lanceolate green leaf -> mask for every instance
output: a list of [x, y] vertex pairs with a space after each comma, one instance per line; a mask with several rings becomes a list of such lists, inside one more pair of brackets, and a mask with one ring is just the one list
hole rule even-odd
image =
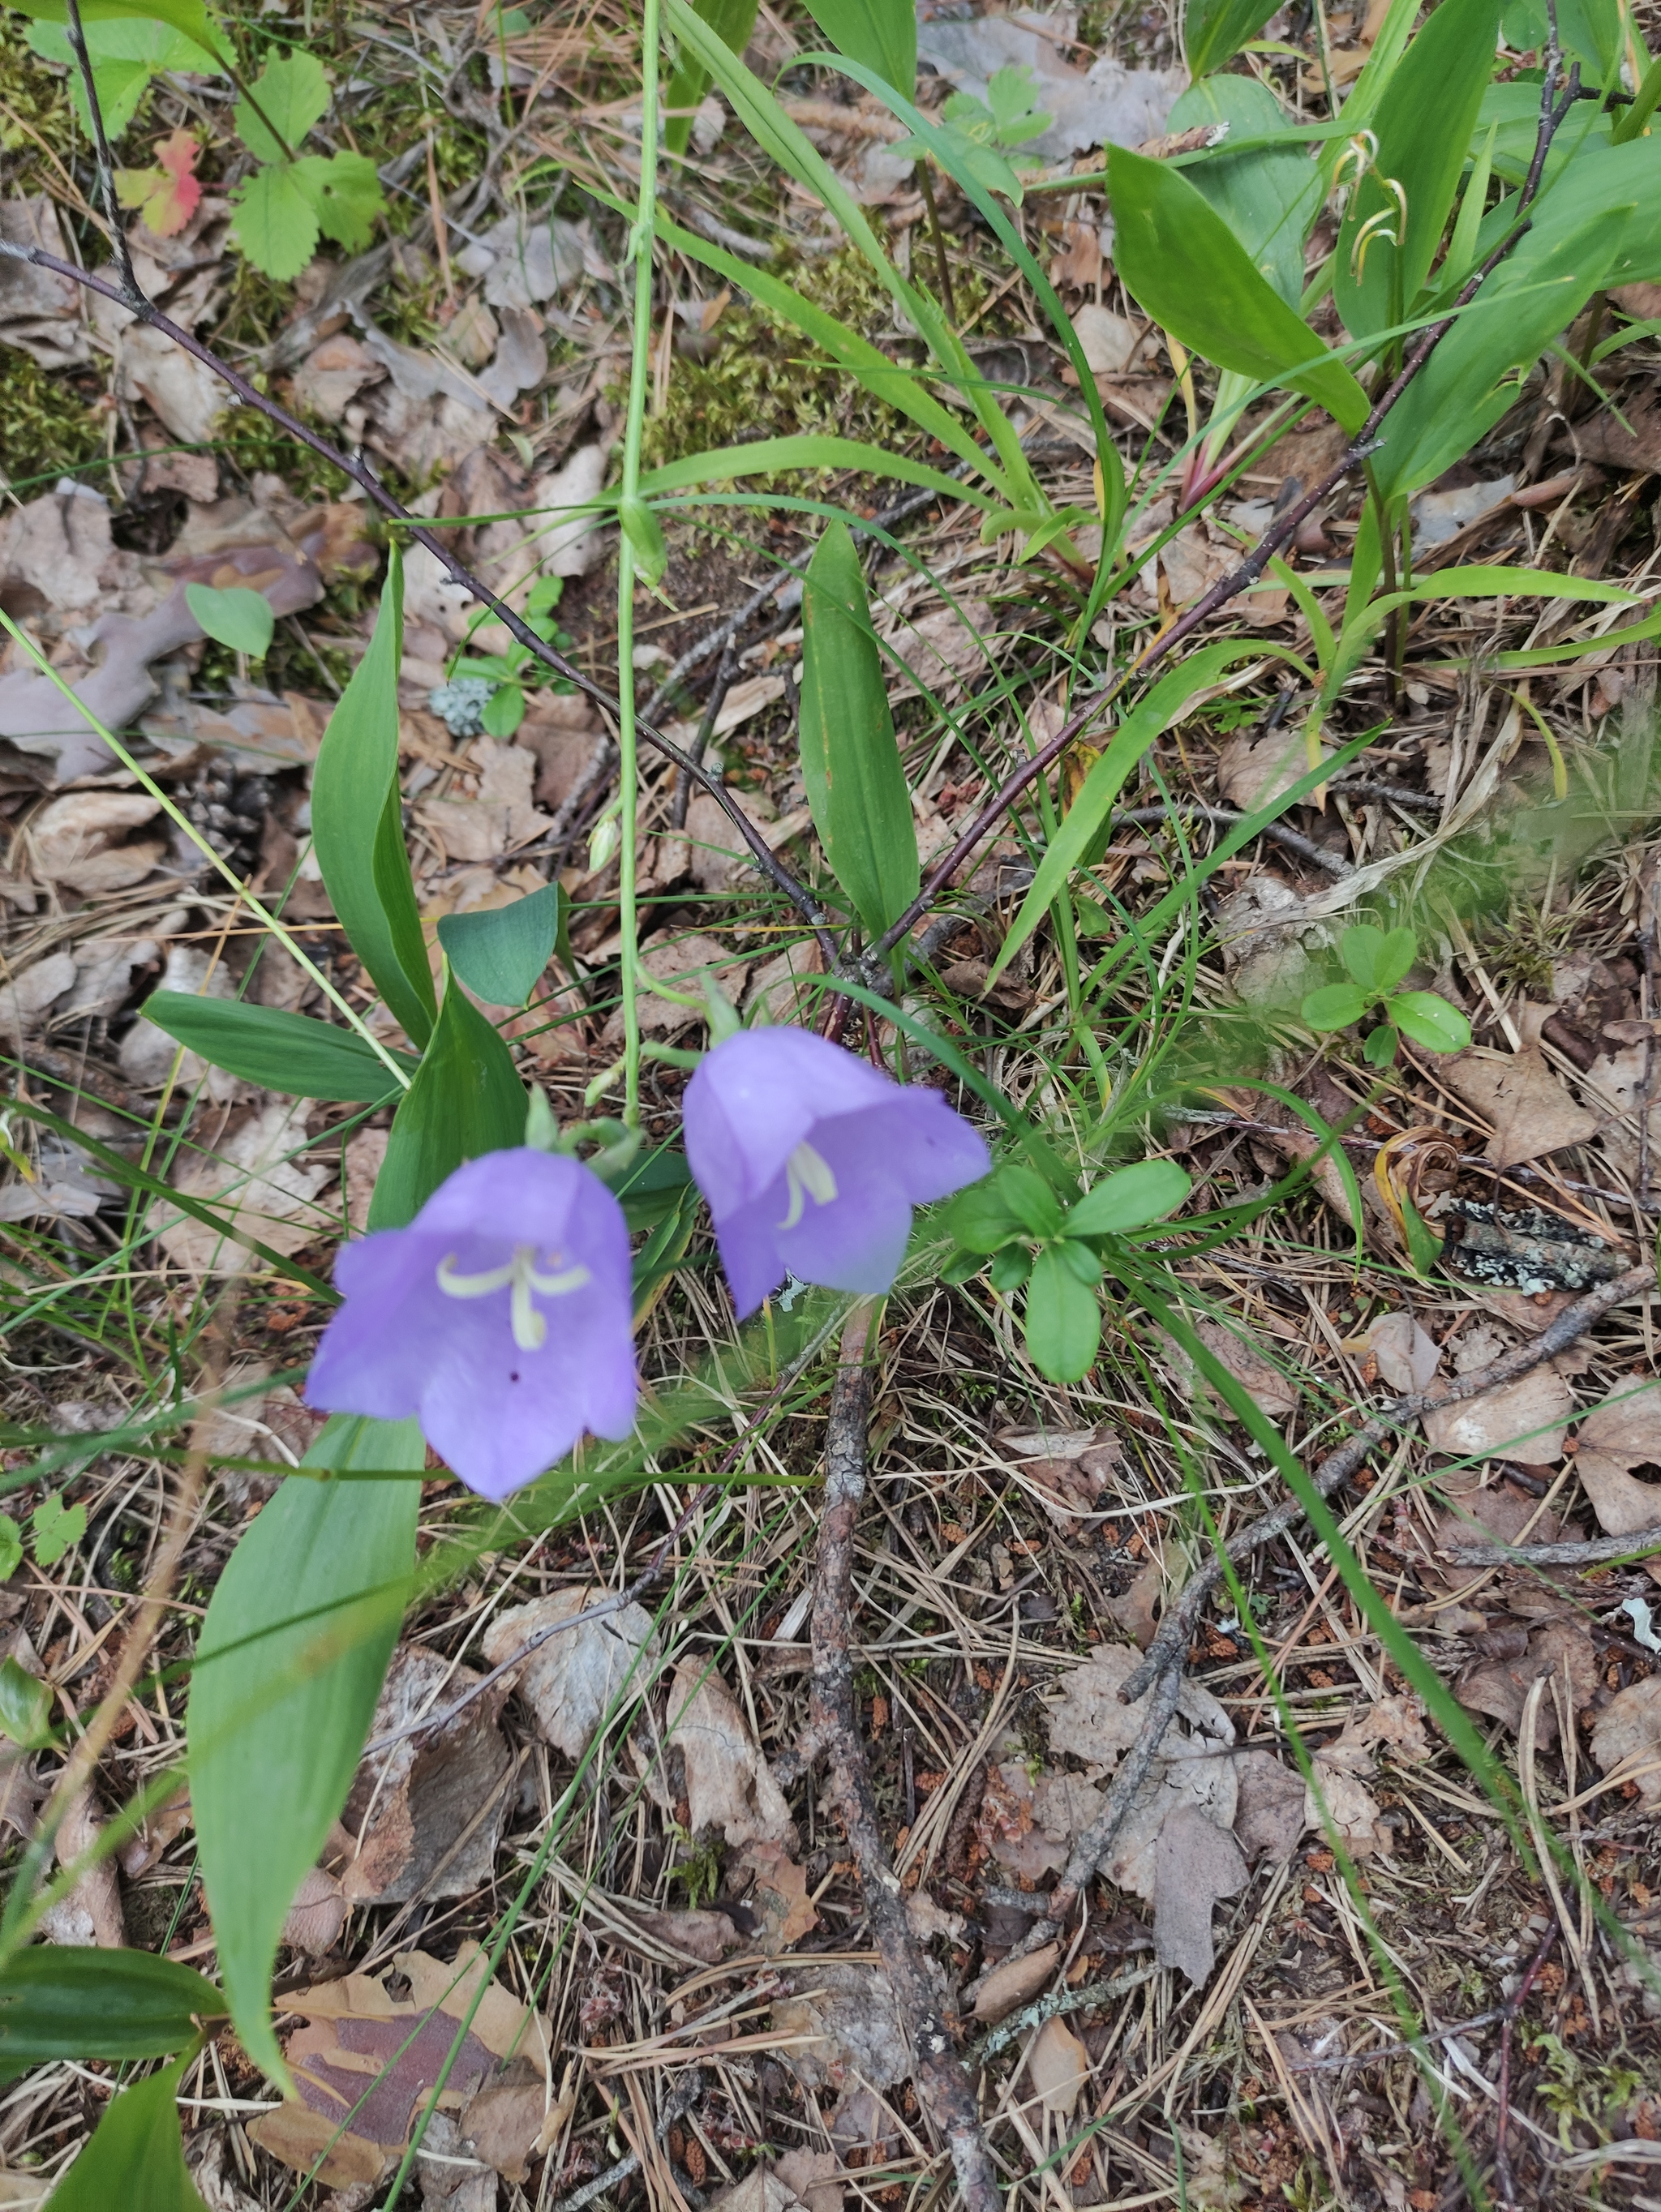
[[[937, 489], [950, 497], [988, 510], [999, 503], [978, 487], [948, 476], [943, 471], [861, 441], [818, 434], [776, 437], [691, 455], [642, 474], [639, 483], [642, 496], [660, 497], [671, 492], [752, 475], [799, 469], [849, 469]], [[989, 462], [985, 465], [988, 477], [998, 482], [998, 473]]]
[[1122, 277], [1137, 301], [1165, 330], [1218, 367], [1300, 392], [1321, 404], [1353, 434], [1366, 420], [1369, 404], [1355, 378], [1262, 275], [1225, 221], [1184, 175], [1159, 162], [1115, 147], [1108, 153], [1110, 193], [1116, 226], [1116, 258]]
[[435, 1001], [404, 837], [398, 783], [398, 679], [401, 654], [402, 570], [400, 555], [393, 547], [371, 644], [330, 720], [314, 771], [312, 806], [313, 843], [324, 881], [349, 939], [398, 1020], [417, 1046], [425, 1044], [433, 1030]]
[[398, 1107], [384, 1164], [377, 1179], [369, 1212], [370, 1229], [404, 1226], [453, 1170], [466, 1159], [490, 1151], [523, 1143], [527, 1098], [508, 1048], [492, 1025], [452, 981], [446, 990], [440, 1019], [414, 1081]]
[[29, 2068], [62, 2059], [142, 2060], [181, 2050], [196, 2040], [202, 2023], [223, 2014], [226, 2007], [219, 1991], [198, 1972], [173, 1960], [137, 1950], [79, 1948], [54, 1944], [32, 1947], [15, 1954], [0, 1974], [0, 2078], [9, 2079]]
[[226, 1998], [241, 2042], [259, 2066], [292, 2094], [271, 2023], [270, 1978], [284, 1917], [347, 1798], [401, 1619], [411, 1572], [425, 1444], [417, 1425], [334, 1416], [304, 1457], [308, 1467], [410, 1469], [410, 1483], [287, 1480], [245, 1533], [220, 1577], [200, 1632], [187, 1711], [188, 1765], [202, 1871]]
[[874, 396], [904, 414], [1007, 494], [1006, 480], [976, 442], [963, 422], [936, 399], [912, 370], [894, 362], [874, 345], [779, 278], [696, 236], [660, 213], [656, 222], [657, 234], [666, 244], [741, 286], [762, 305], [789, 321], [831, 356]]
[[47, 2212], [206, 2212], [185, 2163], [176, 2097], [185, 2069], [191, 2061], [189, 2055], [143, 2081], [114, 2094], [94, 2135], [47, 2201]]
[[1189, 75], [1196, 80], [1225, 65], [1247, 40], [1256, 37], [1275, 11], [1275, 0], [1190, 0], [1185, 12], [1183, 34]]
[[1276, 650], [1256, 640], [1236, 640], [1205, 647], [1153, 685], [1109, 740], [1056, 831], [989, 976], [989, 988], [1061, 892], [1106, 822], [1123, 782], [1153, 742], [1183, 714], [1189, 701], [1239, 661]]
[[837, 52], [875, 72], [908, 100], [915, 95], [916, 72], [916, 17], [914, 0], [806, 0], [808, 13]]
[[[682, 58], [666, 94], [665, 143], [671, 154], [684, 154], [689, 141], [693, 115], [709, 83], [709, 73], [695, 58]], [[697, 11], [727, 46], [740, 55], [750, 40], [757, 12], [757, 0], [693, 0]]]
[[1331, 700], [1360, 662], [1392, 612], [1410, 605], [1468, 597], [1519, 596], [1548, 598], [1600, 604], [1635, 604], [1635, 596], [1621, 586], [1555, 572], [1490, 564], [1444, 571], [1406, 589], [1373, 598], [1344, 625], [1323, 684], [1323, 699]]
[[806, 570], [803, 606], [805, 632], [800, 716], [800, 762], [810, 807], [831, 870], [861, 920], [868, 940], [879, 938], [915, 897], [920, 884], [919, 861], [910, 802], [888, 702], [883, 658], [873, 632], [859, 558], [846, 525], [835, 521], [825, 531]]
[[[1483, 95], [1494, 71], [1500, 0], [1444, 0], [1427, 19], [1396, 69], [1371, 119], [1378, 141], [1376, 161], [1351, 193], [1333, 262], [1335, 300], [1347, 327], [1354, 337], [1368, 337], [1410, 314], [1443, 234], [1466, 159]], [[1405, 203], [1387, 188], [1383, 179], [1394, 179]], [[1357, 250], [1362, 230], [1371, 223], [1361, 256]]]
[[[208, 1061], [252, 1083], [298, 1097], [340, 1103], [378, 1103], [398, 1092], [398, 1083], [374, 1051], [354, 1033], [309, 1017], [250, 1004], [161, 991], [153, 994], [142, 1010], [144, 1018]], [[418, 1063], [408, 1054], [398, 1056], [412, 1074]]]

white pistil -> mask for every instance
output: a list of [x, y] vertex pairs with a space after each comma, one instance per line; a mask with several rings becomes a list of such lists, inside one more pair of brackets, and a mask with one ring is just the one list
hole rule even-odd
[[556, 1251], [546, 1254], [546, 1264], [554, 1273], [538, 1273], [536, 1247], [531, 1243], [514, 1246], [511, 1259], [500, 1267], [472, 1274], [459, 1274], [453, 1269], [454, 1255], [447, 1255], [438, 1266], [437, 1280], [441, 1291], [456, 1298], [473, 1298], [489, 1295], [505, 1287], [510, 1288], [510, 1317], [514, 1343], [523, 1351], [540, 1349], [546, 1339], [546, 1319], [532, 1304], [532, 1293], [551, 1297], [566, 1295], [584, 1286], [593, 1279], [587, 1266], [562, 1267], [563, 1255]]
[[781, 1231], [793, 1229], [801, 1221], [808, 1197], [819, 1206], [833, 1202], [838, 1195], [837, 1182], [828, 1163], [809, 1145], [803, 1141], [794, 1149], [786, 1164], [789, 1204], [787, 1218], [777, 1225]]

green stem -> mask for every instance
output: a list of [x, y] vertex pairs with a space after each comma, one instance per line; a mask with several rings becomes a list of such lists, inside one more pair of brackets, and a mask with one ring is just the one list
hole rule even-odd
[[[618, 537], [618, 669], [620, 823], [619, 875], [620, 973], [624, 1034], [625, 1120], [631, 1127], [638, 1123], [641, 1051], [638, 1001], [638, 944], [636, 892], [636, 828], [637, 769], [633, 607], [636, 572], [635, 547], [626, 529]], [[641, 172], [632, 248], [636, 265], [630, 380], [624, 431], [620, 503], [625, 518], [638, 502], [646, 400], [650, 380], [653, 293], [653, 240], [657, 189], [660, 19], [660, 0], [643, 0]]]
[[1661, 58], [1658, 58], [1648, 68], [1631, 103], [1615, 122], [1612, 133], [1612, 143], [1618, 144], [1628, 143], [1642, 134], [1661, 97]]

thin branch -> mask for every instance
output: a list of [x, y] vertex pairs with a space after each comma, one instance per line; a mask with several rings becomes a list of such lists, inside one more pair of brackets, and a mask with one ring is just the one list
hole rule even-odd
[[849, 1638], [855, 1604], [853, 1567], [855, 1528], [864, 1495], [872, 1378], [865, 1357], [874, 1308], [861, 1303], [849, 1317], [829, 1416], [826, 1441], [826, 1478], [812, 1614], [813, 1673], [809, 1736], [830, 1765], [832, 1793], [841, 1813], [861, 1883], [868, 1923], [880, 1951], [914, 2057], [914, 2087], [925, 2116], [949, 2149], [964, 2212], [1001, 2212], [1002, 2197], [980, 2121], [976, 2092], [946, 2020], [939, 1978], [912, 1929], [904, 1896], [885, 1848], [857, 1720]]
[[1514, 1547], [1500, 1543], [1448, 1546], [1449, 1557], [1461, 1565], [1589, 1565], [1616, 1560], [1634, 1559], [1661, 1551], [1661, 1525], [1624, 1534], [1584, 1540]]
[[113, 162], [84, 33], [78, 0], [65, 0], [65, 25], [67, 39], [79, 70], [87, 101], [94, 143], [98, 187], [107, 222], [112, 253], [120, 276], [125, 303], [137, 310], [148, 303], [134, 271], [116, 187]]

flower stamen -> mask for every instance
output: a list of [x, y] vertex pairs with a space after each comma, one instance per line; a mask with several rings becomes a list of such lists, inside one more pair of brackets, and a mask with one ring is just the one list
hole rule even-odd
[[795, 1228], [802, 1219], [807, 1198], [822, 1206], [834, 1201], [839, 1196], [836, 1179], [828, 1164], [815, 1149], [804, 1141], [794, 1148], [786, 1164], [789, 1205], [786, 1218], [777, 1225], [781, 1231]]
[[514, 1344], [524, 1352], [539, 1349], [546, 1340], [546, 1318], [532, 1304], [532, 1292], [549, 1297], [566, 1295], [587, 1285], [593, 1278], [587, 1266], [563, 1267], [563, 1254], [554, 1250], [545, 1255], [545, 1264], [553, 1273], [538, 1273], [536, 1246], [526, 1243], [514, 1246], [510, 1261], [499, 1267], [466, 1275], [455, 1272], [453, 1253], [441, 1261], [436, 1272], [439, 1288], [450, 1297], [466, 1299], [490, 1295], [505, 1287], [510, 1288], [510, 1317]]

